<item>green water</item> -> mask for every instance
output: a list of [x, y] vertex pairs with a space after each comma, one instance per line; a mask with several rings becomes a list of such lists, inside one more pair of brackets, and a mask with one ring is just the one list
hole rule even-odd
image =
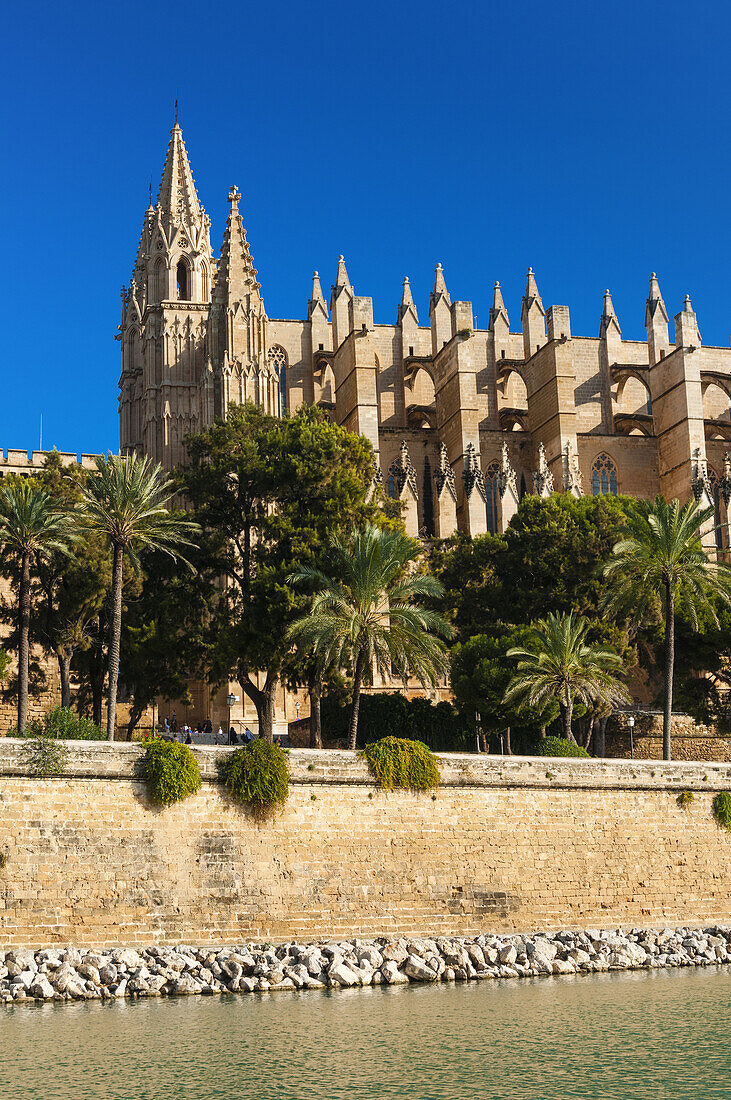
[[188, 1100], [270, 1100], [352, 1100], [399, 1097], [432, 1100], [473, 1097], [494, 1100], [570, 1100], [575, 1097], [632, 1100], [728, 1100], [731, 1096], [731, 970], [673, 971], [534, 980], [231, 997], [16, 1007], [0, 1013], [0, 1097], [4, 1100]]

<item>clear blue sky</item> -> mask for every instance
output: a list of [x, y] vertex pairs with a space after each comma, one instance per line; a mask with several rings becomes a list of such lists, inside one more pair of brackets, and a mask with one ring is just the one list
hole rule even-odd
[[201, 201], [212, 216], [214, 248], [219, 249], [231, 183], [241, 187], [244, 217], [270, 317], [304, 317], [313, 267], [319, 269], [326, 295], [342, 251], [357, 293], [373, 296], [376, 321], [393, 322], [404, 273], [410, 276], [423, 323], [436, 261], [442, 261], [452, 298], [472, 299], [479, 325], [486, 325], [494, 280], [501, 280], [513, 328], [518, 328], [526, 269], [534, 266], [544, 303], [569, 304], [574, 334], [596, 335], [604, 287], [610, 286], [625, 338], [642, 338], [648, 275], [656, 269], [671, 317], [691, 293], [705, 343], [728, 345], [731, 322], [729, 286], [729, 9], [723, 3], [478, 3], [372, 0], [368, 3], [158, 3], [28, 2], [5, 7], [3, 26], [2, 193], [5, 258], [0, 277], [5, 316], [0, 446], [37, 448], [41, 412], [45, 446], [92, 451], [118, 447], [117, 413], [119, 289], [130, 277], [150, 180], [158, 187], [176, 97]]

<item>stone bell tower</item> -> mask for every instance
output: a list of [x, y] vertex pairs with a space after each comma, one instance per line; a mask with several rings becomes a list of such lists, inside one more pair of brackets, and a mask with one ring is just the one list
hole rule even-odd
[[123, 364], [120, 385], [120, 433], [121, 453], [144, 452], [168, 469], [183, 460], [184, 438], [202, 427], [201, 389], [207, 357], [207, 333], [212, 279], [215, 267], [210, 241], [210, 221], [198, 199], [181, 128], [176, 122], [171, 132], [161, 183], [154, 208], [151, 201], [144, 218], [141, 238], [131, 284], [123, 293], [123, 315], [120, 330]]

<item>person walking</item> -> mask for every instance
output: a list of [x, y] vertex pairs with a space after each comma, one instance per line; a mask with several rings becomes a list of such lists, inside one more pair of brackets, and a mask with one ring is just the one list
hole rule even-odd
[[221, 743], [223, 738], [223, 731], [220, 723], [215, 738], [215, 744]]

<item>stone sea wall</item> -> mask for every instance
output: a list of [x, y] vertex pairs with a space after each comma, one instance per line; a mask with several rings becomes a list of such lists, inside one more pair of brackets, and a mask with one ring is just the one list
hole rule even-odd
[[[731, 833], [718, 827], [710, 808], [716, 791], [731, 790], [731, 765], [462, 756], [440, 756], [442, 784], [433, 794], [379, 791], [355, 753], [296, 750], [290, 754], [291, 788], [287, 804], [272, 817], [260, 821], [232, 801], [216, 780], [216, 757], [229, 750], [195, 750], [205, 780], [199, 793], [165, 810], [151, 804], [139, 769], [143, 753], [139, 746], [72, 743], [66, 776], [42, 781], [23, 774], [18, 741], [0, 740], [0, 949], [48, 947], [70, 943], [105, 948], [146, 945], [341, 940], [357, 937], [458, 936], [571, 928], [719, 924], [731, 919]], [[695, 792], [692, 803], [682, 809], [677, 796], [686, 789]]]

